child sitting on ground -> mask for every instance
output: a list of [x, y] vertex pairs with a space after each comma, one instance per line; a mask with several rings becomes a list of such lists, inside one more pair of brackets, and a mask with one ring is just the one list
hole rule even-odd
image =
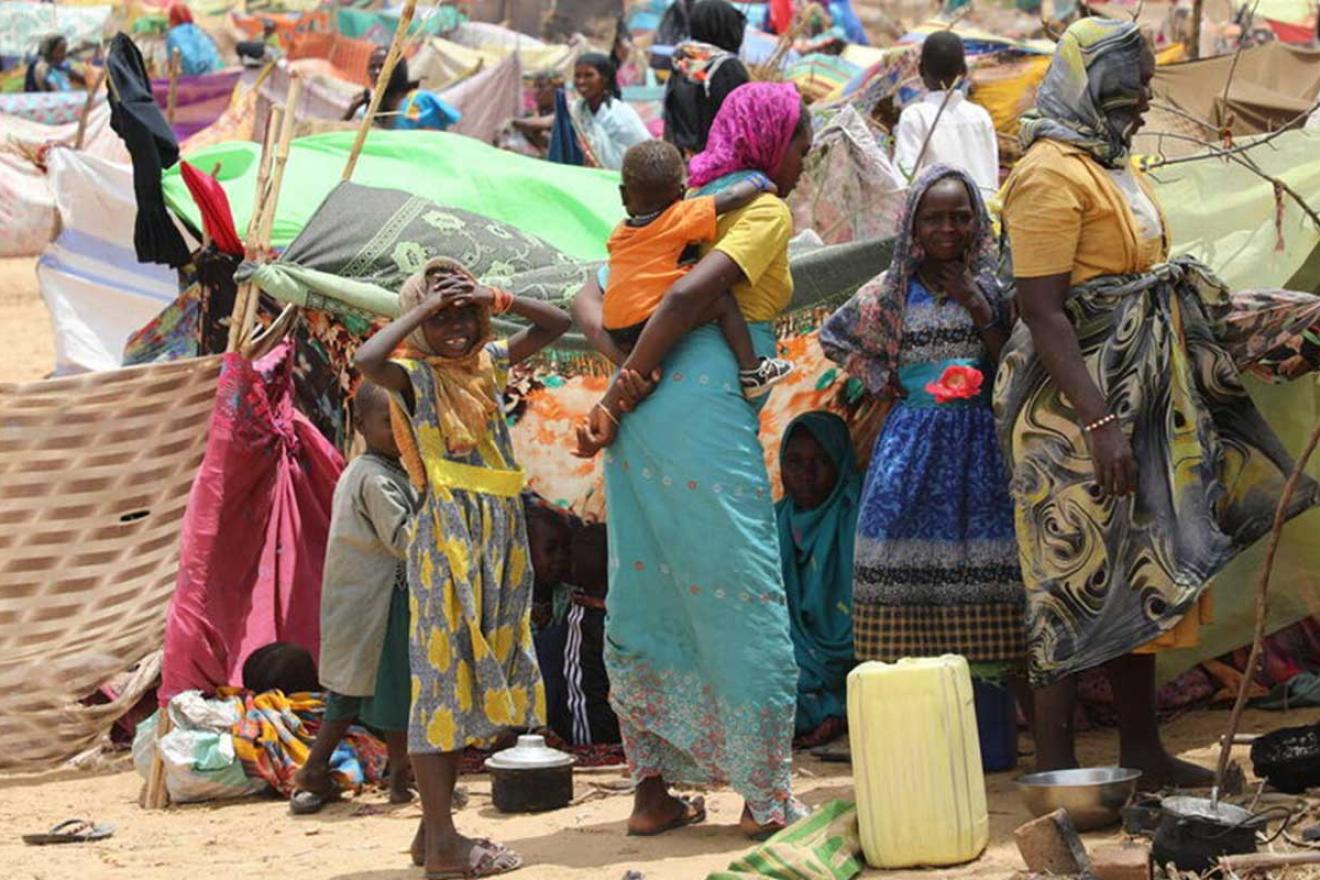
[[291, 809], [294, 814], [316, 813], [336, 792], [330, 773], [331, 756], [355, 720], [381, 732], [388, 747], [391, 803], [407, 803], [412, 797], [408, 784], [407, 736], [410, 689], [408, 644], [409, 610], [404, 556], [407, 544], [407, 527], [416, 503], [392, 433], [388, 395], [379, 387], [364, 382], [354, 399], [354, 426], [364, 439], [366, 452], [349, 463], [341, 475], [334, 492], [321, 599], [320, 683], [326, 691], [324, 720], [302, 769], [296, 774]]
[[571, 590], [566, 584], [570, 570], [570, 547], [572, 532], [570, 521], [565, 514], [548, 506], [534, 493], [526, 492], [523, 497], [533, 578], [533, 601], [531, 615], [533, 638], [546, 696], [547, 718], [552, 720], [560, 714], [565, 703], [564, 650], [566, 635], [565, 619]]
[[[431, 878], [489, 877], [519, 868], [522, 859], [501, 844], [460, 836], [453, 822], [452, 801], [461, 752], [468, 746], [487, 746], [507, 728], [538, 728], [545, 722], [545, 698], [531, 636], [532, 574], [521, 494], [525, 479], [516, 463], [502, 404], [510, 367], [534, 355], [568, 331], [570, 318], [552, 305], [480, 285], [467, 269], [449, 260], [433, 259], [404, 283], [399, 294], [399, 317], [367, 340], [356, 353], [357, 368], [372, 382], [392, 391], [392, 413], [405, 467], [421, 499], [408, 544], [408, 579], [413, 615], [409, 643], [413, 682], [408, 744], [424, 814], [412, 847], [413, 860]], [[492, 340], [492, 314], [510, 313], [531, 324], [505, 340]]]
[[[602, 324], [616, 344], [626, 352], [633, 347], [670, 286], [690, 270], [690, 262], [684, 256], [694, 246], [717, 238], [717, 216], [745, 207], [764, 192], [764, 177], [742, 181], [716, 195], [684, 199], [685, 167], [678, 149], [666, 142], [652, 139], [628, 148], [623, 160], [621, 193], [629, 219], [620, 223], [608, 239], [609, 277], [604, 293]], [[761, 396], [792, 372], [792, 364], [781, 359], [756, 357], [746, 322], [731, 292], [726, 292], [711, 302], [694, 324], [717, 322], [737, 361], [742, 391], [750, 400]]]

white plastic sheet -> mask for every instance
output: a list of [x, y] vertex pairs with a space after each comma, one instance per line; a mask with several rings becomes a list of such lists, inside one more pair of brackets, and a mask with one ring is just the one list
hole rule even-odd
[[54, 149], [48, 157], [49, 178], [63, 229], [42, 254], [37, 269], [40, 290], [52, 317], [56, 344], [56, 374], [113, 369], [121, 364], [123, 348], [129, 336], [152, 319], [178, 295], [177, 273], [167, 267], [138, 264], [132, 242], [136, 208], [131, 165], [114, 163], [67, 149]]

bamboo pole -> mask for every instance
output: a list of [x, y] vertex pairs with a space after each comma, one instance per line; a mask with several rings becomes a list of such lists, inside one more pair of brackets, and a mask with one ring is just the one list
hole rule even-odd
[[1254, 679], [1261, 650], [1268, 611], [1269, 582], [1288, 509], [1309, 460], [1320, 441], [1320, 419], [1318, 419], [1306, 444], [1284, 486], [1276, 509], [1260, 575], [1256, 584], [1255, 623], [1251, 649], [1241, 680], [1226, 732], [1223, 736], [1211, 800], [1217, 802], [1251, 684]]
[[166, 120], [173, 127], [176, 111], [178, 82], [181, 71], [181, 52], [176, 48], [171, 53], [168, 65], [168, 87], [166, 111]]
[[[263, 140], [263, 147], [258, 166], [258, 174], [248, 226], [244, 240], [246, 258], [250, 259], [255, 256], [257, 242], [256, 235], [261, 225], [261, 214], [267, 198], [267, 184], [271, 167], [277, 131], [283, 120], [283, 109], [276, 107], [272, 111]], [[245, 284], [238, 287], [232, 309], [226, 351], [237, 351], [242, 337], [242, 323], [248, 311], [246, 302], [250, 285]]]
[[375, 84], [370, 103], [358, 129], [353, 145], [341, 176], [341, 180], [350, 180], [355, 169], [356, 164], [384, 95], [385, 90], [400, 56], [403, 42], [412, 21], [416, 6], [416, 0], [407, 0], [402, 11], [382, 68]]
[[[292, 137], [297, 125], [297, 115], [296, 108], [300, 98], [303, 85], [303, 79], [295, 72], [291, 76], [278, 144], [275, 152], [270, 178], [270, 190], [257, 234], [257, 256], [264, 256], [269, 249], [271, 233], [275, 218], [285, 169], [289, 155]], [[243, 285], [248, 288], [239, 339], [240, 347], [244, 344], [256, 320], [261, 291], [250, 281]]]

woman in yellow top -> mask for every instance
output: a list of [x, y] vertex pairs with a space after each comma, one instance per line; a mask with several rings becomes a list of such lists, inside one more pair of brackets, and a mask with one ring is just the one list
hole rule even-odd
[[[1037, 764], [1040, 771], [1076, 766], [1072, 726], [1075, 672], [1103, 665], [1112, 683], [1119, 717], [1121, 764], [1144, 771], [1144, 786], [1202, 784], [1209, 772], [1171, 757], [1162, 745], [1155, 719], [1154, 649], [1195, 645], [1208, 579], [1267, 530], [1291, 461], [1243, 388], [1240, 369], [1266, 370], [1300, 350], [1301, 334], [1320, 318], [1320, 300], [1310, 295], [1268, 290], [1231, 294], [1206, 267], [1190, 259], [1168, 260], [1167, 228], [1152, 191], [1131, 166], [1128, 147], [1149, 105], [1155, 58], [1132, 23], [1092, 18], [1077, 22], [1064, 34], [1021, 134], [1027, 152], [1006, 184], [1004, 215], [1012, 247], [1021, 321], [1004, 352], [994, 394], [998, 429], [1012, 470], [1016, 527], [1026, 588], [1030, 672], [1036, 691]], [[1308, 481], [1293, 501], [1293, 515], [1320, 501], [1316, 486]]]
[[[740, 392], [736, 360], [715, 325], [692, 326], [706, 304], [732, 289], [760, 356], [774, 354], [773, 321], [793, 295], [787, 253], [793, 223], [785, 198], [797, 182], [810, 140], [809, 118], [793, 85], [760, 83], [744, 85], [730, 93], [714, 122], [706, 150], [692, 160], [690, 182], [706, 195], [748, 176], [765, 176], [773, 186], [748, 206], [720, 217], [717, 239], [698, 263], [668, 291], [625, 360], [601, 328], [601, 289], [591, 283], [578, 295], [573, 312], [593, 345], [623, 367], [580, 437], [580, 454], [591, 455], [604, 446], [610, 553], [606, 662], [626, 753], [638, 787], [628, 828], [632, 834], [654, 834], [702, 820], [705, 814], [699, 798], [690, 802], [668, 794], [668, 784], [730, 784], [747, 802], [740, 825], [748, 835], [760, 836], [797, 819], [802, 809], [792, 796], [790, 775], [798, 674], [789, 627], [776, 524], [756, 413]], [[664, 368], [653, 395], [630, 412], [628, 387]]]

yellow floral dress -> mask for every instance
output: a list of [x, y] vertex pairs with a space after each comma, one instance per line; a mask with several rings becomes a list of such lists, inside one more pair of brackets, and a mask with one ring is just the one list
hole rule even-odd
[[[413, 386], [414, 406], [408, 422], [426, 471], [426, 488], [413, 524], [409, 547], [411, 698], [408, 750], [412, 753], [448, 752], [488, 744], [502, 728], [539, 726], [545, 722], [545, 695], [532, 640], [529, 616], [533, 578], [520, 493], [524, 476], [516, 466], [502, 408], [491, 419], [476, 449], [462, 457], [449, 453], [439, 425], [433, 368], [423, 361], [401, 360]], [[506, 386], [508, 363], [506, 343], [490, 344], [497, 389]]]

